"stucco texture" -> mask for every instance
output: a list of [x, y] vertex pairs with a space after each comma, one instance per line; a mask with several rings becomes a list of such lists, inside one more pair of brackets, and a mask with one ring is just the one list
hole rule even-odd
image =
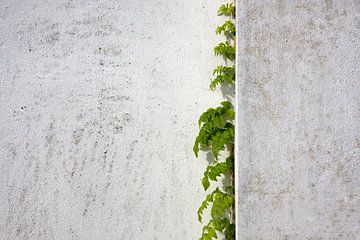
[[360, 57], [360, 1], [338, 0], [312, 1], [300, 0], [296, 1], [274, 0], [256, 1], [245, 0], [237, 2], [238, 53], [237, 112], [237, 239], [278, 240], [331, 240], [336, 239], [351, 240], [360, 239]]
[[220, 40], [213, 32], [222, 19], [216, 16], [216, 10], [221, 1], [165, 0], [83, 0], [79, 1], [65, 0], [0, 0], [0, 240], [116, 240], [174, 240], [195, 239], [200, 235], [201, 226], [197, 221], [197, 209], [205, 195], [201, 185], [201, 175], [206, 166], [206, 160], [197, 160], [192, 153], [193, 142], [198, 130], [197, 119], [204, 110], [219, 103], [222, 95], [211, 92], [208, 87], [212, 69], [222, 60], [214, 58], [212, 48]]

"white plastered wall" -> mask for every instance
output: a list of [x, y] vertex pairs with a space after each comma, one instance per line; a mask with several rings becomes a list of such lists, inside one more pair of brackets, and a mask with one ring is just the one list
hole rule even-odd
[[195, 239], [200, 236], [201, 226], [197, 221], [197, 210], [205, 194], [201, 185], [201, 177], [206, 165], [205, 159], [196, 160], [192, 152], [193, 142], [198, 130], [197, 119], [204, 110], [217, 105], [222, 99], [221, 94], [210, 92], [208, 85], [212, 70], [222, 60], [214, 58], [213, 47], [221, 39], [214, 35], [215, 27], [224, 20], [216, 16], [217, 8], [222, 1], [192, 0], [96, 0], [81, 1], [63, 0], [0, 0], [0, 226], [0, 239], [65, 240], [74, 239], [99, 240], [156, 240], [170, 239], [174, 240]]
[[311, 1], [270, 0], [262, 1], [238, 0], [237, 5], [238, 52], [237, 99], [237, 142], [236, 146], [237, 200], [237, 240], [251, 239], [274, 240], [334, 239], [349, 240], [360, 239], [360, 56], [360, 2], [339, 0]]

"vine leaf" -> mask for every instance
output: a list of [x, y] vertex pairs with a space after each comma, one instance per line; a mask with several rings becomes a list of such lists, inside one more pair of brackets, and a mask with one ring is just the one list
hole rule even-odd
[[198, 211], [198, 216], [200, 223], [202, 220], [203, 211], [212, 203], [211, 216], [212, 218], [207, 225], [203, 227], [202, 237], [199, 239], [213, 239], [213, 238], [217, 239], [216, 231], [220, 232], [225, 234], [226, 239], [232, 239], [231, 236], [233, 236], [235, 228], [227, 217], [227, 213], [231, 210], [233, 203], [234, 199], [234, 195], [222, 191], [217, 187], [212, 193], [208, 194]]
[[235, 17], [235, 7], [233, 3], [226, 3], [228, 4], [223, 4], [219, 7], [218, 12], [218, 16], [223, 16], [221, 15]]
[[223, 25], [217, 27], [216, 31], [214, 32], [218, 35], [222, 34], [222, 33], [226, 36], [230, 37], [234, 37], [236, 33], [235, 25], [231, 20], [227, 20]]
[[223, 57], [232, 61], [235, 60], [235, 56], [236, 52], [235, 51], [235, 47], [232, 46], [229, 41], [225, 41], [225, 42], [220, 43], [214, 48], [214, 52], [216, 56], [223, 56]]
[[209, 205], [209, 203], [211, 203], [213, 198], [213, 194], [219, 189], [214, 190], [212, 193], [211, 193], [207, 195], [205, 199], [202, 203], [199, 209], [198, 210], [198, 218], [199, 222], [202, 222], [202, 219], [203, 211], [206, 210]]
[[[227, 158], [225, 162], [218, 162], [213, 165], [209, 165], [206, 170], [205, 170], [203, 179], [202, 180], [202, 184], [204, 188], [205, 191], [209, 188], [210, 184], [210, 180], [213, 181], [217, 181], [217, 178], [228, 173], [232, 171], [233, 165], [233, 156], [231, 156]], [[231, 192], [228, 188], [232, 186], [227, 186], [226, 191], [226, 192], [230, 194]]]
[[227, 101], [222, 102], [220, 107], [214, 109], [212, 108], [209, 109], [201, 115], [198, 122], [200, 129], [198, 136], [196, 138], [193, 150], [197, 158], [200, 147], [209, 147], [212, 153], [216, 160], [218, 159], [218, 155], [221, 150], [225, 149], [226, 146], [233, 143], [234, 136], [235, 132], [233, 122], [235, 115], [232, 104]]
[[209, 188], [210, 184], [209, 177], [207, 171], [206, 173], [205, 171], [204, 176], [202, 180], [202, 184], [204, 188], [205, 191]]
[[210, 84], [210, 89], [214, 91], [216, 87], [220, 84], [224, 83], [231, 84], [235, 82], [235, 66], [228, 66], [220, 65], [222, 66], [218, 66], [213, 72], [213, 75], [216, 76], [215, 79], [212, 80]]

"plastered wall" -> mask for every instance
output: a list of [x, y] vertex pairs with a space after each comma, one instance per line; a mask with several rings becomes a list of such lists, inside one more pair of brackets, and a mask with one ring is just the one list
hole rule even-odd
[[0, 240], [7, 240], [173, 240], [187, 240], [199, 238], [201, 226], [197, 221], [197, 209], [205, 195], [200, 180], [207, 161], [195, 159], [192, 152], [193, 142], [197, 132], [197, 119], [204, 110], [219, 103], [222, 95], [211, 92], [208, 87], [212, 69], [222, 60], [214, 58], [212, 48], [220, 39], [215, 36], [214, 29], [223, 19], [216, 17], [217, 8], [222, 1], [164, 0], [83, 0], [79, 1], [65, 0], [0, 0]]
[[237, 137], [237, 239], [280, 240], [321, 240], [353, 240], [360, 239], [360, 49], [360, 2], [343, 0], [308, 1], [302, 0], [295, 1], [275, 0], [257, 1], [243, 0], [237, 2], [238, 27]]

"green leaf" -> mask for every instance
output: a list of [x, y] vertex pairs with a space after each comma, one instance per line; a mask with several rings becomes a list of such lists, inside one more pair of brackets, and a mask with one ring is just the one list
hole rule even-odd
[[215, 32], [217, 35], [224, 34], [226, 36], [234, 38], [233, 37], [235, 36], [236, 28], [235, 30], [235, 25], [231, 20], [227, 20], [223, 25], [217, 27], [217, 28]]
[[225, 149], [226, 146], [234, 142], [234, 126], [232, 123], [234, 119], [235, 115], [232, 104], [227, 101], [222, 102], [220, 107], [213, 109], [212, 107], [202, 114], [199, 120], [200, 130], [194, 144], [193, 150], [197, 158], [200, 147], [209, 147], [215, 159], [218, 159], [219, 152]]
[[203, 201], [199, 209], [198, 210], [198, 218], [199, 222], [202, 222], [202, 218], [203, 212], [208, 207], [210, 202], [212, 202], [213, 194], [212, 192], [211, 194], [207, 195], [206, 199]]
[[209, 187], [210, 185], [209, 178], [210, 177], [206, 176], [205, 177], [206, 171], [202, 180], [202, 184], [205, 190], [206, 191]]
[[197, 136], [193, 149], [193, 151], [196, 157], [198, 157], [199, 147], [199, 143], [198, 138]]
[[207, 231], [210, 237], [217, 239], [217, 235], [214, 228], [210, 227], [209, 228], [208, 226]]
[[220, 84], [227, 83], [227, 84], [231, 84], [235, 83], [235, 66], [228, 66], [220, 65], [222, 66], [218, 66], [213, 72], [213, 75], [216, 77], [211, 81], [210, 85], [210, 89], [213, 90]]
[[[209, 188], [210, 184], [210, 180], [213, 181], [217, 181], [217, 178], [223, 175], [227, 174], [231, 172], [233, 168], [233, 156], [232, 158], [231, 156], [227, 158], [225, 162], [217, 162], [214, 164], [207, 167], [204, 173], [204, 177], [203, 177], [202, 181], [205, 191]], [[231, 191], [233, 187], [229, 186], [225, 188], [227, 193], [231, 193]]]
[[235, 60], [235, 53], [236, 55], [235, 47], [232, 46], [229, 41], [225, 41], [225, 42], [220, 43], [214, 48], [214, 52], [216, 56], [223, 56], [223, 57], [232, 61]]
[[233, 3], [229, 3], [225, 4], [222, 4], [219, 9], [218, 11], [218, 15], [220, 16], [222, 15], [235, 17], [235, 7]]

